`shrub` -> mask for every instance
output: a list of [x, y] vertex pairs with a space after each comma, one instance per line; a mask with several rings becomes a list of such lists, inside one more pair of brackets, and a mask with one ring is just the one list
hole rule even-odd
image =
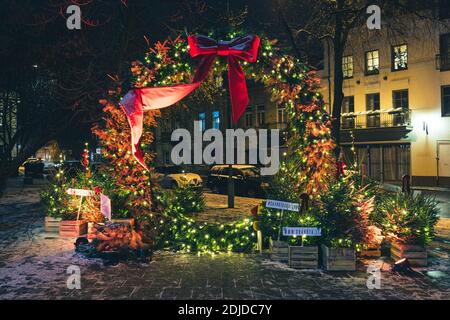
[[402, 193], [392, 193], [386, 195], [384, 199], [379, 203], [376, 213], [376, 220], [385, 236], [389, 239], [407, 244], [426, 245], [430, 243], [433, 239], [435, 234], [435, 227], [439, 219], [439, 209], [436, 201], [433, 197], [425, 195], [417, 195]]

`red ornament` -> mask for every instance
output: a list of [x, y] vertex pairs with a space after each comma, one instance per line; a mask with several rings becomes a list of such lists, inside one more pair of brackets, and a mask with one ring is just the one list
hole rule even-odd
[[340, 160], [338, 160], [336, 164], [337, 172], [337, 176], [338, 178], [344, 175], [345, 175], [345, 170], [347, 166], [346, 165], [344, 161]]
[[98, 194], [102, 193], [102, 188], [98, 186], [94, 187], [94, 191], [97, 195]]

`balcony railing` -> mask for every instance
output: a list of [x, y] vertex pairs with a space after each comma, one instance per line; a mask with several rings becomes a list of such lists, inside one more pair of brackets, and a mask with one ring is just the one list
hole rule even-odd
[[399, 109], [379, 110], [362, 112], [350, 113], [343, 114], [341, 118], [341, 126], [342, 130], [358, 129], [381, 128], [391, 128], [395, 127], [408, 126], [411, 124], [410, 119], [410, 111], [406, 109], [398, 108]]
[[442, 71], [449, 71], [450, 69], [450, 55], [443, 55], [440, 54], [436, 55], [436, 69]]

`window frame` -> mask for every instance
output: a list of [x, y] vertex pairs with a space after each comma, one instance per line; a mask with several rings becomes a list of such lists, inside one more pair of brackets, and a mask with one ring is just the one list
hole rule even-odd
[[[265, 118], [266, 110], [265, 105], [258, 105], [256, 108], [256, 123], [259, 128], [259, 126], [263, 126], [266, 124], [266, 120]], [[260, 121], [261, 119], [261, 114], [262, 116], [262, 122]]]
[[[344, 96], [343, 102], [342, 105], [342, 113], [354, 113], [355, 107], [355, 102], [354, 104], [355, 98], [354, 100], [355, 96], [353, 95], [349, 95], [351, 96]], [[349, 108], [348, 112], [344, 112], [344, 106], [346, 101], [349, 101]], [[354, 106], [353, 107], [353, 111], [350, 110], [350, 105]], [[352, 101], [351, 105], [350, 102], [350, 101]]]
[[[378, 49], [373, 50], [365, 51], [365, 57], [364, 55], [365, 65], [365, 75], [367, 76], [372, 75], [376, 75], [380, 73], [380, 50]], [[368, 58], [368, 54], [374, 52], [378, 52], [378, 62], [377, 69], [376, 69], [369, 71], [368, 68], [368, 63], [369, 59]], [[373, 58], [372, 59], [373, 61]]]
[[[277, 123], [279, 124], [283, 124], [287, 123], [287, 115], [286, 108], [284, 107], [278, 107], [277, 110]], [[280, 119], [280, 111], [281, 113], [281, 118], [283, 119]], [[281, 120], [283, 121], [280, 121]]]
[[[408, 45], [407, 43], [404, 43], [400, 44], [391, 46], [391, 70], [392, 72], [396, 72], [401, 71], [408, 70], [409, 50]], [[406, 46], [406, 67], [402, 68], [395, 69], [395, 59], [396, 55], [395, 52], [395, 48], [398, 48], [403, 46]]]
[[[393, 90], [392, 93], [392, 107], [396, 109], [401, 108], [405, 110], [409, 110], [409, 89], [401, 89], [399, 90]], [[406, 92], [407, 96], [406, 97], [407, 104], [407, 108], [399, 107], [396, 106], [395, 101], [399, 100], [394, 98], [396, 93], [400, 93], [402, 92]]]
[[[253, 121], [253, 108], [250, 106], [246, 108], [244, 117], [245, 127], [247, 128], [252, 127], [254, 126]], [[248, 116], [250, 116], [250, 126], [248, 123]]]
[[[381, 110], [381, 96], [379, 92], [375, 93], [370, 93], [366, 94], [366, 111], [372, 111]], [[378, 97], [378, 109], [374, 109], [368, 110], [369, 100], [369, 96], [375, 96], [377, 95]]]
[[[450, 117], [450, 84], [449, 85], [445, 85], [441, 86], [441, 116], [444, 117]], [[448, 95], [449, 103], [448, 109], [446, 113], [445, 111], [444, 100], [445, 100], [444, 91], [446, 89], [448, 89], [449, 91]]]
[[[342, 57], [342, 67], [344, 81], [346, 79], [352, 79], [354, 76], [354, 62], [353, 55], [347, 55]], [[345, 73], [347, 69], [343, 67], [350, 65], [349, 63], [344, 63], [344, 59], [346, 59], [347, 58], [351, 58], [351, 72], [351, 76], [346, 76]]]

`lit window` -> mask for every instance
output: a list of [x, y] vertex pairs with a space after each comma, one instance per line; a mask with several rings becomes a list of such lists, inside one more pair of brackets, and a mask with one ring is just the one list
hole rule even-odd
[[278, 108], [277, 113], [277, 122], [280, 123], [286, 123], [287, 121], [286, 112], [285, 108]]
[[215, 129], [220, 129], [220, 113], [219, 111], [215, 111], [213, 112], [212, 113], [212, 128]]
[[261, 126], [265, 124], [265, 106], [258, 106], [257, 109], [257, 122], [258, 126]]
[[403, 70], [407, 69], [408, 61], [408, 51], [406, 43], [405, 45], [401, 45], [392, 47], [392, 70], [394, 71]]
[[374, 50], [372, 51], [366, 52], [365, 61], [366, 73], [367, 75], [374, 74], [378, 74], [379, 72], [379, 52], [378, 50]]
[[199, 113], [199, 121], [200, 131], [204, 132], [206, 129], [206, 115], [203, 111], [202, 113]]
[[343, 75], [345, 79], [352, 78], [353, 76], [353, 56], [345, 56], [344, 58], [343, 56], [342, 63]]
[[447, 117], [449, 117], [450, 115], [450, 86], [443, 86], [442, 89], [442, 116]]
[[406, 110], [409, 109], [409, 105], [408, 90], [399, 90], [397, 91], [393, 91], [393, 107], [396, 109], [401, 108]]

